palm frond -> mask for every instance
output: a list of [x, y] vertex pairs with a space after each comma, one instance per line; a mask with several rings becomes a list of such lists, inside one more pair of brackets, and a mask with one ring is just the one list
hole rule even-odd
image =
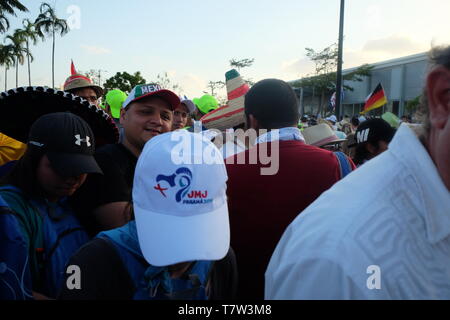
[[9, 21], [4, 15], [0, 15], [0, 32], [2, 33], [6, 32], [9, 28], [10, 26]]
[[20, 1], [16, 0], [4, 0], [0, 1], [0, 11], [3, 12], [7, 12], [7, 13], [15, 16], [15, 9], [16, 9], [23, 12], [27, 12], [28, 10]]

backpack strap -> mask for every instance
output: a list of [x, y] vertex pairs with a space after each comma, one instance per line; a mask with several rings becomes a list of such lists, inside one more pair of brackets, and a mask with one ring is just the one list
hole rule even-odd
[[5, 201], [0, 196], [0, 252], [2, 253], [0, 257], [0, 299], [26, 300], [33, 299], [31, 292], [31, 276], [29, 271], [28, 254], [25, 241], [18, 225], [19, 220], [24, 223], [22, 216], [13, 211]]
[[341, 179], [348, 175], [352, 170], [352, 167], [347, 157], [343, 152], [337, 151], [338, 152], [334, 152], [334, 153], [337, 158], [339, 165], [340, 169], [340, 173]]

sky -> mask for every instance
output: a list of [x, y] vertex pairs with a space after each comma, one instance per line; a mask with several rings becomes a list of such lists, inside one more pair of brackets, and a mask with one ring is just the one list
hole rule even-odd
[[[225, 81], [225, 72], [230, 70], [229, 59], [255, 58], [254, 65], [241, 70], [241, 75], [254, 81], [270, 78], [277, 78], [288, 81], [313, 73], [313, 65], [304, 54], [307, 47], [319, 51], [338, 40], [340, 0], [215, 0], [167, 0], [163, 1], [145, 0], [48, 0], [48, 4], [55, 5], [58, 17], [66, 19], [72, 28], [66, 36], [56, 38], [55, 66], [55, 86], [60, 88], [70, 73], [70, 61], [73, 60], [77, 70], [86, 71], [92, 69], [103, 70], [102, 79], [108, 78], [119, 72], [133, 73], [139, 70], [147, 82], [154, 81], [158, 75], [167, 72], [172, 82], [180, 85], [183, 90], [179, 92], [192, 98], [201, 96], [209, 81]], [[450, 44], [450, 0], [345, 0], [343, 69], [350, 68], [366, 63], [372, 63], [427, 51], [434, 45]], [[51, 85], [51, 53], [52, 41], [49, 37], [45, 42], [40, 41], [31, 50], [35, 60], [31, 65], [32, 85]], [[41, 0], [21, 0], [29, 9], [29, 13], [18, 13], [17, 17], [9, 16], [11, 25], [9, 33], [21, 26], [21, 22], [25, 17], [33, 21], [38, 16]], [[27, 64], [19, 67], [19, 86], [28, 85]], [[15, 70], [10, 70], [8, 74], [8, 88], [15, 88]], [[4, 69], [0, 66], [0, 88], [4, 89]], [[226, 96], [225, 88], [218, 95]]]

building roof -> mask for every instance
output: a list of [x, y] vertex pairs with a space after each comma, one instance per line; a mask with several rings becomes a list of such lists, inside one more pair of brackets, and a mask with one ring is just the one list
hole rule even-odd
[[[428, 58], [428, 52], [423, 52], [421, 53], [415, 54], [392, 59], [374, 63], [368, 64], [374, 68], [371, 70], [377, 70], [381, 69], [388, 68], [395, 66], [427, 60]], [[358, 67], [354, 67], [346, 69], [343, 69], [343, 74], [345, 74], [356, 70], [359, 66]], [[289, 84], [291, 84], [303, 78], [302, 78], [294, 80], [288, 81]], [[304, 78], [308, 78], [309, 77], [304, 77]]]

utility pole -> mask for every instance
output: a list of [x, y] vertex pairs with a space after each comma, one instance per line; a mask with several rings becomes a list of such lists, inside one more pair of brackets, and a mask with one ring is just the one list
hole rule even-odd
[[103, 72], [107, 72], [107, 70], [103, 70], [99, 69], [98, 72], [98, 82], [99, 86], [102, 86], [101, 79], [101, 73]]
[[343, 45], [343, 39], [344, 17], [344, 12], [345, 0], [340, 0], [340, 17], [339, 32], [338, 55], [337, 71], [336, 88], [336, 99], [335, 114], [339, 122], [342, 111], [341, 113], [341, 105], [342, 83], [342, 67]]

